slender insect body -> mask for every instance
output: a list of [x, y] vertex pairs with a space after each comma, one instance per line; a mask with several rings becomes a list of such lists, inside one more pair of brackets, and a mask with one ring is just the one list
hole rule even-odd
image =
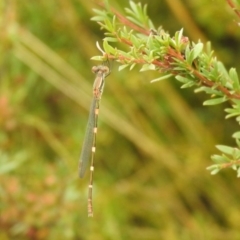
[[89, 159], [91, 159], [90, 170], [90, 176], [88, 192], [88, 216], [91, 217], [93, 216], [92, 197], [93, 182], [94, 160], [94, 156], [96, 149], [96, 142], [97, 126], [99, 110], [99, 105], [101, 97], [103, 92], [105, 81], [106, 76], [110, 73], [108, 66], [98, 65], [100, 66], [95, 66], [91, 69], [96, 75], [96, 77], [93, 86], [93, 99], [91, 104], [88, 122], [84, 140], [81, 154], [80, 158], [79, 169], [79, 175], [81, 178], [84, 176]]

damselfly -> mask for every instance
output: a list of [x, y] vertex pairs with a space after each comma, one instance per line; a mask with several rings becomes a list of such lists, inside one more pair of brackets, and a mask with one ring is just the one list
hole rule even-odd
[[93, 216], [92, 198], [93, 186], [93, 182], [94, 160], [94, 156], [96, 149], [96, 140], [97, 128], [99, 109], [99, 105], [101, 97], [103, 92], [105, 80], [106, 76], [110, 73], [108, 66], [100, 65], [98, 66], [94, 66], [92, 69], [96, 76], [93, 87], [93, 97], [90, 109], [88, 121], [84, 140], [81, 154], [80, 158], [79, 171], [79, 175], [81, 178], [84, 176], [88, 162], [91, 158], [90, 169], [90, 177], [88, 191], [88, 216], [91, 217]]

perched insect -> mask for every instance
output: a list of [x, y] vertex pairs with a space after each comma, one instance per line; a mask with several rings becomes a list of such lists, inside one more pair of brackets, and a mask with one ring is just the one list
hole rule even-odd
[[79, 176], [82, 178], [84, 175], [89, 161], [91, 158], [90, 171], [90, 177], [88, 191], [88, 216], [91, 217], [93, 216], [92, 194], [93, 190], [93, 182], [94, 160], [94, 156], [96, 149], [96, 139], [98, 119], [99, 109], [99, 105], [100, 101], [103, 91], [105, 82], [105, 78], [109, 75], [110, 71], [108, 67], [103, 65], [95, 66], [92, 69], [96, 76], [93, 86], [93, 97], [90, 109], [88, 121], [85, 135], [80, 158], [79, 169]]

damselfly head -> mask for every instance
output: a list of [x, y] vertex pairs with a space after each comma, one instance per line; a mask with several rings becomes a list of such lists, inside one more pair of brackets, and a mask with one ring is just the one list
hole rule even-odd
[[97, 66], [93, 66], [92, 68], [92, 72], [96, 74], [104, 74], [106, 78], [106, 76], [110, 73], [109, 67], [103, 65], [99, 65]]

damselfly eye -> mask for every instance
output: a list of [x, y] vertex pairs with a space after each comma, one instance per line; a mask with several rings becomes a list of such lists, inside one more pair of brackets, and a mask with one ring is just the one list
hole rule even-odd
[[109, 72], [109, 68], [106, 66], [105, 65], [102, 69], [103, 72], [107, 75]]
[[93, 73], [97, 73], [99, 69], [98, 66], [94, 66], [93, 65], [92, 70]]

